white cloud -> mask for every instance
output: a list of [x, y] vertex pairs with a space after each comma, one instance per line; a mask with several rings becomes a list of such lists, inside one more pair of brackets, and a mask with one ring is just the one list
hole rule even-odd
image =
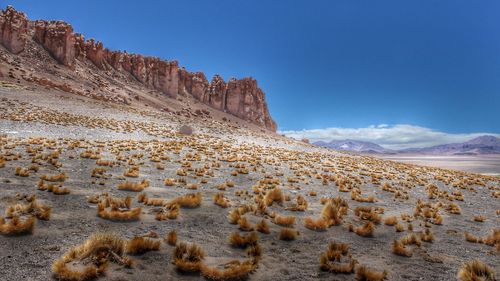
[[420, 147], [425, 147], [442, 144], [449, 143], [463, 142], [482, 135], [492, 135], [500, 137], [500, 134], [482, 133], [452, 134], [433, 130], [429, 128], [405, 124], [400, 124], [392, 126], [384, 124], [374, 125], [364, 128], [331, 128], [303, 130], [293, 130], [281, 131], [278, 133], [297, 139], [307, 138], [313, 141], [325, 141], [350, 139], [373, 142], [390, 149], [398, 149]]

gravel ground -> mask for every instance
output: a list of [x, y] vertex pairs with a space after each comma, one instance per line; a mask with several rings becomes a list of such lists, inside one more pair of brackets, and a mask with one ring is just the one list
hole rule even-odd
[[[226, 218], [234, 207], [254, 203], [253, 187], [267, 175], [279, 180], [279, 188], [292, 200], [267, 207], [267, 215], [249, 213], [245, 215], [252, 225], [265, 218], [270, 226], [271, 234], [258, 234], [263, 253], [256, 270], [249, 276], [249, 280], [355, 280], [355, 274], [337, 274], [321, 271], [319, 267], [319, 255], [326, 251], [329, 242], [334, 241], [350, 244], [352, 257], [371, 269], [388, 272], [388, 280], [454, 280], [461, 264], [472, 259], [478, 258], [500, 273], [499, 253], [492, 246], [467, 242], [464, 238], [464, 231], [483, 237], [499, 226], [500, 199], [491, 196], [500, 186], [498, 178], [389, 162], [369, 157], [347, 155], [262, 133], [257, 130], [236, 129], [212, 120], [207, 130], [204, 120], [189, 120], [197, 133], [190, 137], [175, 135], [175, 129], [187, 120], [168, 115], [148, 116], [140, 110], [90, 102], [82, 99], [21, 91], [13, 95], [12, 90], [2, 89], [0, 93], [2, 117], [0, 121], [0, 154], [20, 154], [20, 159], [8, 161], [0, 171], [0, 216], [8, 206], [20, 202], [16, 194], [36, 194], [39, 201], [52, 207], [52, 215], [49, 221], [37, 220], [33, 234], [17, 236], [0, 236], [0, 280], [53, 280], [51, 265], [69, 249], [80, 244], [96, 232], [114, 232], [127, 239], [153, 231], [162, 236], [173, 230], [177, 231], [179, 240], [196, 243], [206, 251], [205, 263], [212, 266], [223, 264], [234, 259], [242, 260], [247, 257], [244, 250], [231, 247], [227, 238], [234, 232], [242, 232]], [[365, 238], [348, 231], [348, 225], [360, 226], [364, 223], [352, 211], [359, 206], [376, 206], [385, 208], [384, 217], [413, 213], [418, 199], [446, 204], [455, 203], [461, 208], [461, 215], [450, 214], [442, 208], [443, 225], [430, 225], [436, 241], [418, 246], [407, 246], [413, 250], [413, 257], [402, 257], [391, 253], [391, 242], [410, 233], [419, 233], [426, 228], [421, 218], [412, 221], [413, 231], [395, 232], [394, 226], [377, 225], [373, 237]], [[177, 271], [172, 263], [173, 247], [162, 242], [160, 250], [131, 257], [135, 264], [129, 269], [112, 262], [100, 280], [203, 280], [199, 274], [186, 275]], [[118, 190], [117, 186], [125, 181], [138, 182], [144, 179], [150, 180], [150, 186], [144, 190], [148, 197], [170, 199], [200, 191], [202, 195], [201, 207], [191, 209], [181, 208], [179, 218], [158, 222], [153, 212], [158, 208], [137, 203], [137, 193]], [[130, 222], [114, 222], [97, 217], [96, 204], [88, 203], [88, 196], [104, 192], [122, 198], [128, 195], [133, 197], [132, 207], [142, 207], [141, 220]], [[322, 208], [321, 197], [338, 197], [345, 198], [350, 208], [341, 225], [331, 227], [324, 231], [315, 231], [305, 228], [303, 220], [307, 217], [319, 217]], [[461, 188], [464, 200], [428, 199], [425, 185], [434, 184], [442, 191], [452, 192], [458, 189], [435, 177], [449, 177], [452, 182], [461, 179], [478, 179], [486, 185], [468, 184], [475, 192]], [[16, 167], [29, 167], [33, 163], [26, 147], [42, 147], [38, 155], [60, 149], [59, 168], [42, 161], [38, 170], [27, 177], [14, 176]], [[36, 188], [41, 175], [56, 175], [63, 172], [69, 177], [62, 185], [72, 190], [68, 195], [56, 195]], [[284, 241], [277, 238], [282, 227], [271, 222], [270, 216], [273, 212], [296, 218], [295, 228], [300, 234], [295, 241]], [[96, 160], [79, 157], [88, 148], [100, 150], [103, 159], [113, 159], [120, 164], [106, 168], [107, 178], [91, 178], [92, 170], [97, 167]], [[84, 119], [90, 117], [104, 120], [111, 119], [136, 124], [138, 129], [128, 132], [101, 127], [105, 123], [96, 121], [89, 126]], [[347, 187], [359, 187], [364, 198], [372, 194], [378, 199], [374, 204], [351, 200], [351, 193], [339, 191], [343, 177], [351, 180]], [[134, 159], [140, 167], [139, 178], [131, 178], [122, 176], [129, 166], [128, 159]], [[308, 201], [307, 211], [301, 212], [288, 210], [299, 194]], [[163, 185], [166, 178], [183, 179], [189, 184], [199, 184], [194, 191], [183, 184], [170, 187]], [[229, 200], [231, 208], [222, 208], [214, 204], [212, 196], [220, 192]], [[408, 199], [395, 198], [395, 194], [381, 189], [385, 182], [408, 195]], [[150, 159], [155, 152], [169, 157], [160, 162], [165, 168], [160, 171]], [[183, 178], [175, 173], [185, 161], [191, 163], [193, 169]], [[119, 142], [131, 148], [120, 153], [128, 161], [117, 161], [115, 152]], [[195, 176], [194, 169], [201, 169], [208, 164], [213, 175]], [[177, 143], [179, 149], [157, 149], [159, 144]], [[46, 121], [28, 118], [37, 112], [51, 117]], [[230, 174], [237, 169], [236, 164], [243, 165], [249, 173]], [[222, 191], [217, 188], [229, 180], [235, 185]], [[57, 111], [72, 115], [63, 121], [57, 119]], [[240, 156], [238, 162], [225, 162], [223, 157]], [[487, 218], [483, 223], [472, 221], [477, 214]], [[372, 173], [380, 175], [380, 184], [373, 184]], [[33, 137], [42, 138], [44, 145], [34, 145]], [[78, 139], [82, 145], [74, 150], [69, 146]], [[200, 154], [200, 160], [188, 161], [189, 155]], [[324, 185], [321, 175], [327, 175], [331, 178]], [[221, 167], [210, 166], [217, 161]], [[75, 115], [84, 118], [71, 120]]]

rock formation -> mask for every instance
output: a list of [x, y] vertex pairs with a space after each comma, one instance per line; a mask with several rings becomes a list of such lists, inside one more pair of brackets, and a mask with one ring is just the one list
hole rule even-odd
[[25, 47], [26, 40], [28, 27], [28, 20], [25, 14], [18, 12], [10, 6], [8, 6], [5, 11], [1, 11], [0, 16], [0, 42], [6, 49], [15, 54], [17, 54], [23, 51]]
[[51, 55], [55, 59], [62, 64], [72, 68], [75, 63], [75, 35], [71, 26], [71, 25], [61, 21], [47, 21], [39, 20], [35, 22], [35, 30], [33, 38], [36, 42], [42, 45]]
[[190, 95], [201, 102], [215, 109], [223, 111], [255, 124], [273, 131], [277, 129], [276, 124], [270, 116], [263, 91], [258, 87], [256, 80], [251, 78], [233, 79], [226, 83], [220, 76], [215, 75], [209, 83], [203, 72], [191, 72], [179, 67], [177, 61], [168, 61], [155, 57], [151, 57], [106, 49], [103, 44], [92, 39], [85, 39], [83, 35], [74, 33], [71, 25], [61, 21], [52, 21], [38, 20], [31, 23], [23, 13], [18, 12], [10, 6], [0, 14], [0, 42], [6, 49], [15, 54], [20, 54], [24, 49], [30, 33], [34, 41], [42, 46], [58, 63], [74, 69], [78, 61], [89, 61], [99, 69], [108, 72], [120, 73], [136, 80], [149, 89], [157, 90], [170, 97], [175, 98], [179, 95]]

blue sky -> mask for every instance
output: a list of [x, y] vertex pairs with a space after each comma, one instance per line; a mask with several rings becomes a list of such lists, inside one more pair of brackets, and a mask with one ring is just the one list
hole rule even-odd
[[253, 76], [266, 93], [271, 113], [283, 132], [298, 132], [329, 128], [347, 129], [358, 128], [378, 128], [378, 124], [388, 124], [389, 129], [402, 124], [421, 127], [449, 134], [500, 133], [500, 1], [462, 1], [458, 0], [410, 1], [355, 1], [296, 1], [288, 0], [258, 1], [227, 0], [211, 1], [204, 0], [162, 1], [2, 1], [3, 5], [11, 4], [17, 9], [26, 12], [31, 19], [60, 19], [70, 22], [76, 31], [104, 42], [105, 47], [178, 60], [180, 64], [193, 71], [204, 71], [209, 78], [217, 72], [225, 78]]

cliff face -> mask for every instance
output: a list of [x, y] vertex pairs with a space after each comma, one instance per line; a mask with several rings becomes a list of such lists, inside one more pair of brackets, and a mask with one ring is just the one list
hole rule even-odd
[[75, 36], [72, 27], [67, 23], [59, 21], [44, 21], [40, 20], [35, 22], [35, 29], [33, 38], [35, 42], [39, 43], [45, 49], [50, 53], [52, 57], [60, 63], [69, 67], [73, 68], [75, 63]]
[[26, 16], [9, 7], [0, 14], [0, 42], [6, 49], [15, 54], [22, 53], [31, 33], [33, 41], [39, 44], [59, 63], [73, 69], [78, 61], [88, 60], [98, 68], [107, 71], [114, 71], [132, 76], [147, 88], [157, 90], [174, 99], [178, 95], [190, 95], [201, 102], [213, 108], [229, 113], [242, 119], [273, 131], [277, 129], [276, 123], [272, 120], [267, 107], [264, 94], [257, 84], [256, 80], [251, 78], [233, 79], [226, 83], [220, 76], [215, 75], [210, 83], [202, 72], [191, 72], [179, 67], [177, 61], [167, 61], [157, 58], [106, 49], [101, 42], [97, 42], [92, 39], [86, 40], [83, 35], [74, 33], [71, 25], [61, 21], [52, 21], [38, 20], [34, 22], [29, 22]]
[[28, 20], [25, 14], [18, 12], [9, 6], [5, 10], [0, 12], [0, 42], [6, 49], [15, 54], [17, 54], [23, 51], [25, 47], [27, 37], [28, 29]]

